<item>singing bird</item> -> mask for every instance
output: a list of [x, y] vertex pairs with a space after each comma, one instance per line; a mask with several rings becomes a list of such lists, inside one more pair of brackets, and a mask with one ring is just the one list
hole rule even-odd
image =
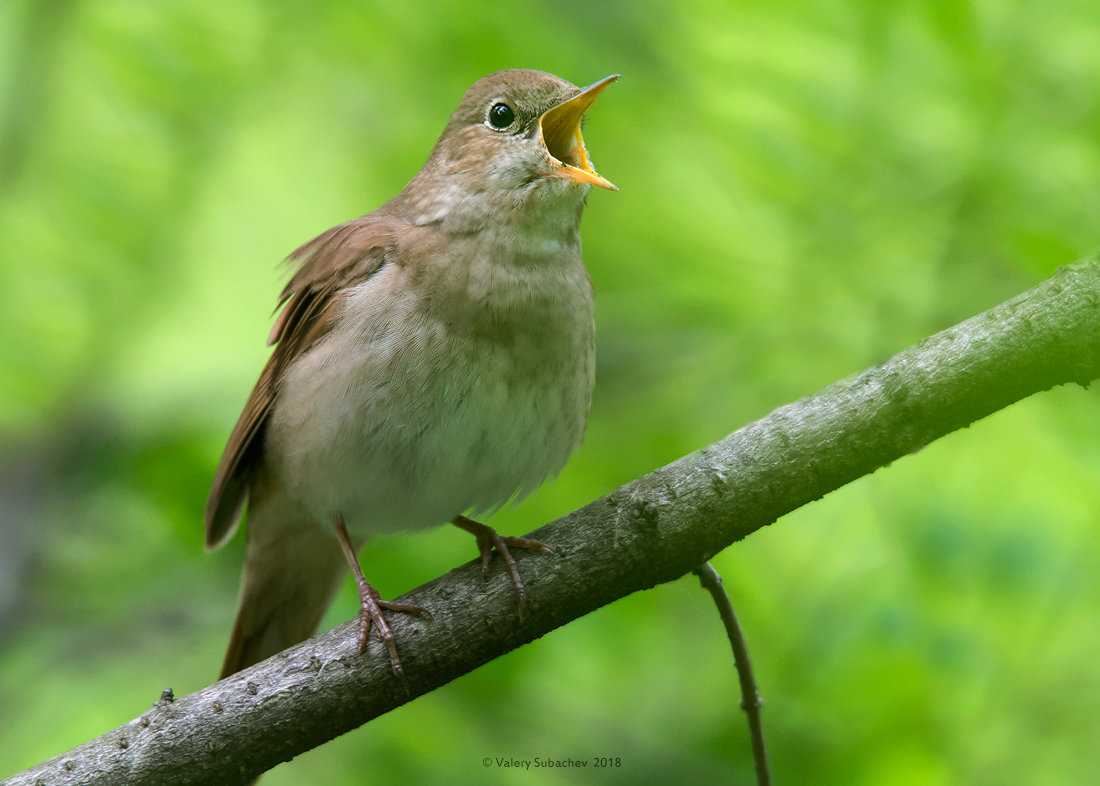
[[393, 636], [381, 609], [422, 613], [419, 607], [382, 601], [364, 577], [356, 554], [372, 535], [453, 523], [476, 535], [484, 572], [494, 549], [504, 558], [523, 611], [524, 588], [507, 547], [547, 549], [538, 541], [506, 537], [464, 515], [479, 515], [526, 495], [560, 471], [583, 437], [594, 381], [593, 285], [581, 257], [579, 225], [589, 186], [616, 189], [592, 167], [581, 132], [582, 117], [616, 74], [582, 89], [549, 73], [508, 69], [481, 78], [468, 89], [423, 166], [396, 197], [362, 217], [340, 224], [301, 246], [288, 259], [299, 265], [278, 299], [281, 308], [267, 342], [275, 346], [230, 437], [213, 483], [205, 514], [207, 549], [216, 549], [232, 536], [247, 502], [247, 544], [238, 611], [222, 670], [223, 678], [313, 635], [349, 566], [357, 581], [361, 603], [359, 653], [373, 626], [386, 644], [395, 676], [405, 679]]

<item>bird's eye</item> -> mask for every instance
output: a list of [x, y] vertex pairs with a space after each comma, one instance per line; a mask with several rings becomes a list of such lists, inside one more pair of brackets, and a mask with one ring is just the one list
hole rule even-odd
[[488, 115], [489, 124], [495, 129], [500, 130], [504, 129], [511, 125], [515, 119], [514, 111], [506, 103], [496, 103], [490, 109]]

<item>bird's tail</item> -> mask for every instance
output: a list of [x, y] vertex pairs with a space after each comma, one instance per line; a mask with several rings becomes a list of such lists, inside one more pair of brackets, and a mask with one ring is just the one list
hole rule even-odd
[[311, 636], [315, 631], [332, 600], [347, 570], [347, 564], [335, 535], [312, 524], [287, 515], [288, 511], [271, 505], [254, 507], [249, 513], [245, 562], [237, 614], [220, 676], [225, 677], [258, 662]]

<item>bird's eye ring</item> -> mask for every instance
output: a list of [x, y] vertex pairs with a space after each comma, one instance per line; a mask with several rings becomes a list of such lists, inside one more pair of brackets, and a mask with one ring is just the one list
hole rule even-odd
[[515, 121], [515, 113], [507, 103], [497, 102], [489, 109], [488, 116], [488, 122], [491, 127], [496, 130], [502, 130], [507, 128]]

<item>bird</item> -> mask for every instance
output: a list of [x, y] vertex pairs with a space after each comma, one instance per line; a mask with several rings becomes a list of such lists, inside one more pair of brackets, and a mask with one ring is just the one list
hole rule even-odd
[[547, 72], [511, 68], [481, 77], [466, 91], [423, 165], [396, 196], [367, 214], [334, 226], [298, 248], [286, 260], [295, 269], [281, 293], [268, 343], [274, 347], [231, 433], [214, 477], [204, 516], [206, 549], [215, 550], [232, 537], [247, 507], [245, 556], [237, 613], [220, 674], [226, 677], [312, 636], [350, 568], [360, 593], [358, 656], [362, 655], [372, 628], [385, 644], [393, 674], [409, 687], [393, 634], [382, 611], [427, 614], [426, 608], [383, 600], [365, 578], [357, 553], [373, 535], [430, 528], [450, 522], [475, 535], [484, 579], [494, 550], [506, 564], [522, 617], [527, 595], [508, 547], [552, 551], [539, 541], [500, 535], [474, 518], [518, 501], [560, 472], [584, 435], [595, 380], [594, 288], [581, 256], [579, 225], [590, 187], [618, 190], [592, 166], [580, 125], [598, 96], [620, 76], [614, 74], [582, 88]]

